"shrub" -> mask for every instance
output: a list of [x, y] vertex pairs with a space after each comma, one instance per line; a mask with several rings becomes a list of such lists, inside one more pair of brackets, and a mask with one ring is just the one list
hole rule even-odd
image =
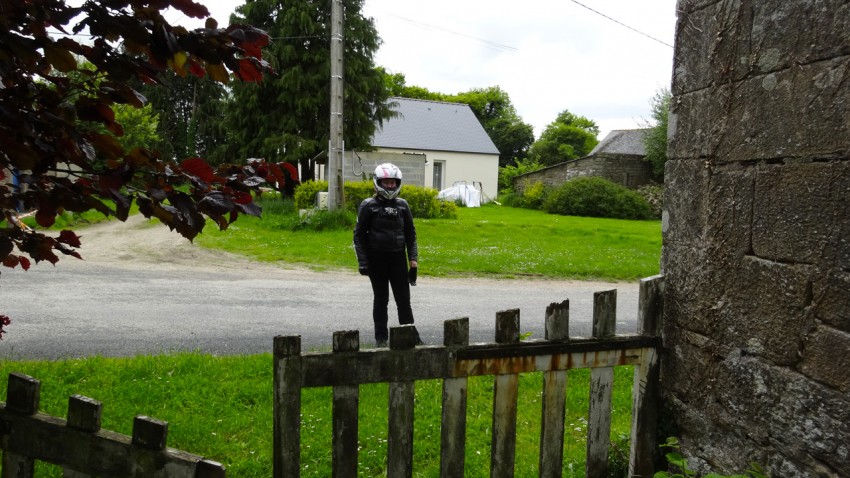
[[[403, 184], [400, 196], [409, 203], [413, 216], [417, 218], [442, 218], [451, 219], [457, 217], [457, 207], [451, 203], [447, 203], [437, 199], [438, 190], [430, 188]], [[345, 205], [346, 210], [356, 214], [358, 208], [363, 199], [370, 197], [374, 194], [374, 188], [372, 182], [368, 181], [348, 182], [344, 183]], [[294, 196], [296, 209], [308, 209], [314, 207], [316, 192], [328, 191], [328, 183], [324, 181], [307, 181], [296, 187]]]
[[549, 189], [543, 183], [538, 181], [526, 187], [519, 199], [520, 207], [532, 209], [542, 209], [545, 201], [549, 194]]
[[514, 178], [520, 175], [532, 172], [543, 168], [544, 166], [539, 163], [537, 159], [528, 158], [517, 161], [515, 165], [509, 165], [499, 168], [498, 181], [498, 186], [500, 191], [508, 191], [513, 189], [513, 182]]
[[649, 204], [652, 210], [653, 217], [657, 218], [661, 218], [663, 210], [664, 187], [661, 185], [652, 184], [643, 186], [637, 189], [637, 191]]
[[648, 202], [636, 192], [599, 177], [583, 177], [569, 181], [551, 193], [545, 201], [544, 206], [546, 211], [553, 214], [626, 219], [649, 219], [653, 217], [651, 208]]
[[324, 191], [328, 191], [328, 185], [327, 181], [315, 181], [311, 180], [300, 183], [296, 188], [294, 195], [295, 205], [296, 209], [308, 209], [315, 206], [316, 193]]
[[365, 199], [374, 195], [374, 187], [372, 181], [362, 181], [358, 182], [348, 182], [344, 184], [344, 191], [346, 202], [346, 208], [356, 214], [360, 204]]

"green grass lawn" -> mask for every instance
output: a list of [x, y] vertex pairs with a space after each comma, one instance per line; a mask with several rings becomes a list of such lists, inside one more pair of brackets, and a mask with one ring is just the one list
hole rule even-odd
[[[146, 415], [169, 422], [168, 446], [199, 454], [224, 464], [230, 476], [268, 478], [272, 472], [273, 409], [272, 358], [270, 354], [218, 357], [201, 354], [175, 354], [164, 356], [145, 356], [126, 359], [94, 357], [81, 359], [29, 362], [0, 362], [3, 379], [2, 391], [5, 398], [5, 377], [14, 370], [41, 379], [41, 411], [55, 416], [66, 417], [69, 395], [81, 394], [103, 402], [103, 428], [130, 435], [134, 415]], [[302, 403], [302, 476], [320, 478], [331, 476], [332, 394], [330, 388], [304, 389]], [[414, 449], [414, 477], [439, 477], [441, 381], [416, 382]], [[388, 384], [361, 386], [359, 476], [385, 476]], [[487, 477], [489, 473], [493, 388], [492, 376], [470, 378], [468, 394], [466, 477]], [[542, 374], [521, 374], [518, 403], [516, 477], [537, 477], [540, 429]], [[590, 374], [585, 370], [571, 370], [568, 385], [564, 472], [566, 478], [583, 476]], [[632, 371], [629, 366], [616, 369], [611, 441], [616, 445], [614, 453], [628, 455], [626, 440], [629, 432]], [[61, 477], [61, 471], [54, 465], [38, 464], [37, 477]], [[621, 456], [616, 463], [623, 464], [627, 458]]]
[[[42, 411], [64, 418], [69, 395], [81, 394], [104, 402], [103, 428], [130, 435], [134, 415], [147, 415], [170, 422], [169, 445], [224, 463], [230, 477], [269, 477], [272, 465], [272, 359], [270, 355], [216, 357], [202, 354], [176, 354], [155, 357], [113, 358], [94, 357], [59, 361], [0, 361], [4, 397], [8, 372], [22, 372], [42, 380]], [[421, 274], [446, 277], [541, 278], [617, 280], [635, 280], [659, 273], [661, 234], [659, 221], [633, 221], [556, 216], [537, 211], [489, 205], [481, 208], [460, 208], [457, 219], [417, 219]], [[291, 229], [294, 212], [267, 203], [263, 220], [243, 216], [224, 233], [210, 224], [195, 241], [203, 246], [239, 253], [264, 261], [322, 269], [356, 269], [351, 228], [321, 232]], [[302, 477], [330, 477], [331, 393], [329, 389], [305, 389], [303, 407]], [[385, 476], [387, 384], [361, 387], [360, 476]], [[414, 465], [415, 477], [439, 476], [440, 382], [417, 382]], [[492, 378], [470, 379], [465, 477], [488, 476], [492, 405]], [[542, 376], [528, 373], [520, 380], [516, 477], [536, 477], [539, 446]], [[564, 469], [564, 477], [583, 477], [589, 371], [570, 371]], [[617, 463], [626, 463], [632, 379], [629, 366], [616, 370], [612, 435]], [[62, 477], [58, 468], [39, 463], [37, 476]]]
[[[598, 280], [634, 280], [654, 275], [659, 271], [661, 232], [660, 221], [635, 221], [550, 215], [539, 211], [490, 205], [480, 208], [459, 208], [457, 219], [420, 219], [416, 221], [420, 258], [420, 274], [447, 277], [465, 276], [506, 278], [527, 277]], [[200, 245], [247, 255], [257, 260], [310, 267], [317, 269], [356, 269], [351, 230], [321, 231], [289, 230], [270, 212], [263, 219], [242, 217], [223, 233], [210, 225], [194, 241]]]

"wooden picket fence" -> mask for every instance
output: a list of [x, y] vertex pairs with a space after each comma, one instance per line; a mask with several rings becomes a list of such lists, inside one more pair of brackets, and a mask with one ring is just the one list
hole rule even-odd
[[63, 467], [65, 478], [102, 477], [107, 478], [224, 478], [226, 474], [223, 465], [188, 453], [166, 447], [168, 423], [140, 415], [134, 418], [132, 437], [101, 429], [102, 403], [80, 395], [70, 396], [67, 420], [39, 413], [40, 381], [23, 374], [11, 373], [9, 377], [6, 403], [0, 401], [0, 448], [3, 452], [1, 478], [33, 478], [36, 459]]
[[589, 338], [569, 337], [569, 301], [549, 305], [545, 319], [545, 340], [520, 341], [519, 309], [497, 312], [495, 343], [469, 345], [468, 318], [445, 321], [443, 346], [415, 346], [415, 329], [411, 325], [390, 328], [390, 349], [359, 350], [359, 333], [351, 330], [333, 333], [333, 353], [301, 353], [300, 336], [277, 336], [274, 342], [274, 478], [300, 477], [301, 393], [307, 387], [333, 387], [332, 464], [334, 477], [356, 477], [358, 464], [358, 424], [359, 388], [361, 384], [389, 382], [387, 473], [388, 478], [413, 476], [413, 434], [415, 381], [442, 379], [441, 477], [452, 478], [464, 476], [468, 376], [493, 375], [494, 379], [490, 476], [513, 477], [515, 462], [518, 380], [520, 373], [542, 372], [544, 377], [539, 464], [540, 477], [562, 477], [567, 375], [568, 369], [591, 368], [590, 407], [588, 421], [586, 472], [587, 478], [608, 477], [613, 367], [625, 365], [634, 366], [632, 421], [629, 477], [651, 476], [657, 442], [655, 433], [657, 413], [658, 371], [663, 280], [661, 276], [641, 280], [637, 335], [615, 335], [616, 313], [616, 290], [594, 293], [593, 336]]

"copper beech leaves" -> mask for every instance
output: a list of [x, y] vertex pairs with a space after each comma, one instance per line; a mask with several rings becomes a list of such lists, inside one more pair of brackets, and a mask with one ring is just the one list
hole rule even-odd
[[[142, 108], [147, 100], [133, 86], [139, 82], [156, 84], [167, 70], [228, 83], [232, 78], [259, 83], [271, 69], [262, 58], [262, 49], [270, 42], [267, 33], [245, 24], [219, 28], [214, 19], [207, 19], [204, 28], [191, 31], [168, 23], [160, 12], [171, 7], [193, 18], [209, 17], [208, 9], [194, 0], [134, 0], [83, 2], [81, 6], [69, 6], [66, 0], [5, 2], [0, 20], [0, 153], [0, 210], [5, 224], [0, 229], [0, 264], [28, 269], [32, 261], [56, 263], [63, 254], [80, 258], [81, 238], [71, 230], [50, 233], [31, 229], [18, 219], [23, 212], [33, 212], [38, 226], [51, 227], [60, 213], [94, 211], [125, 221], [135, 200], [143, 216], [156, 218], [191, 241], [211, 218], [223, 230], [241, 214], [260, 215], [260, 209], [252, 201], [271, 170], [262, 159], [212, 168], [201, 157], [172, 161], [155, 150], [137, 147], [127, 151], [116, 139], [125, 129], [116, 119], [113, 106], [121, 104]], [[74, 35], [88, 33], [81, 44]], [[54, 31], [66, 32], [69, 36], [59, 37]]]

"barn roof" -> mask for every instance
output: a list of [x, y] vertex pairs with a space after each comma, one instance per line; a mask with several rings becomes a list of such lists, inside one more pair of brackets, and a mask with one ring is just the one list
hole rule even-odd
[[590, 156], [601, 153], [644, 156], [646, 155], [644, 139], [650, 129], [633, 129], [631, 130], [613, 130], [587, 155]]

